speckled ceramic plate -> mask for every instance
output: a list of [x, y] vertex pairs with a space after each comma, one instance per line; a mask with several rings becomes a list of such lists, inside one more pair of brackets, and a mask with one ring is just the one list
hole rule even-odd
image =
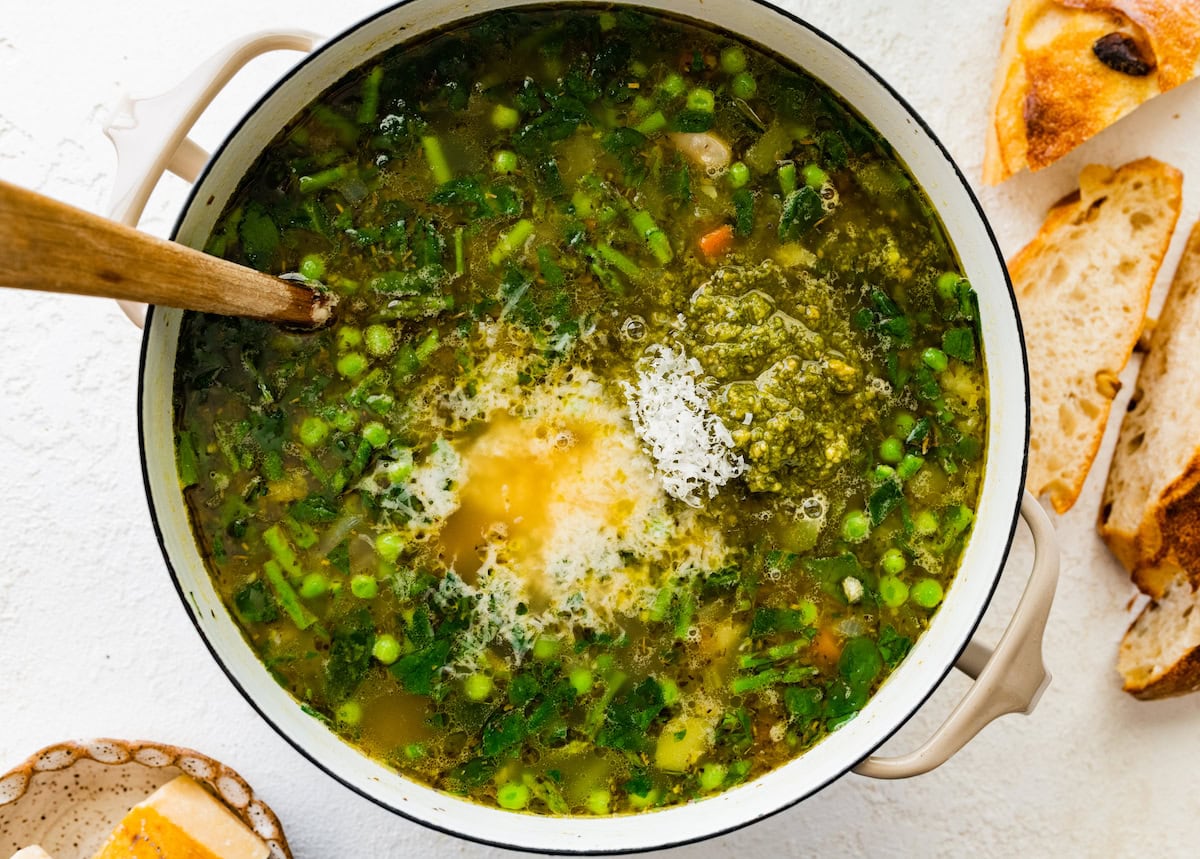
[[103, 845], [109, 834], [131, 807], [182, 772], [207, 786], [270, 847], [272, 859], [291, 859], [291, 853], [276, 815], [234, 770], [194, 750], [151, 742], [100, 739], [64, 742], [43, 749], [0, 777], [0, 858], [31, 844], [40, 844], [57, 859], [90, 859]]

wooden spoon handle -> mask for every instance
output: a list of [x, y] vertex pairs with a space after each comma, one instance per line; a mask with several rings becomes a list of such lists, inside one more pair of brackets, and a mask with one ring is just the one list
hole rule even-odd
[[203, 253], [180, 244], [155, 238], [132, 228], [0, 181], [0, 242], [5, 260], [0, 272], [0, 284], [20, 288], [123, 299], [226, 315], [234, 315], [305, 326], [321, 325], [330, 317], [332, 297], [315, 291], [301, 283], [286, 281]]

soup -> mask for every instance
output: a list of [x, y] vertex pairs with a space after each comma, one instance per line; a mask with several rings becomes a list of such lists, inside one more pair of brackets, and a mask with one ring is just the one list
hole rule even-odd
[[592, 8], [492, 14], [370, 61], [312, 103], [264, 150], [221, 215], [206, 250], [257, 268], [321, 283], [339, 296], [335, 325], [308, 334], [243, 320], [187, 313], [180, 336], [175, 388], [178, 473], [212, 580], [264, 665], [315, 720], [406, 776], [484, 804], [544, 814], [611, 815], [685, 803], [732, 787], [793, 759], [855, 716], [920, 636], [950, 585], [974, 516], [988, 419], [976, 303], [928, 200], [882, 138], [823, 85], [765, 52], [682, 20]]

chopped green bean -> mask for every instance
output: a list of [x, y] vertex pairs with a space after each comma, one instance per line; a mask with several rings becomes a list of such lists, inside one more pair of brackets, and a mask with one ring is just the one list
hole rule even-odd
[[493, 266], [498, 265], [522, 247], [527, 240], [532, 236], [535, 230], [534, 223], [526, 218], [517, 222], [506, 232], [502, 234], [491, 252], [490, 261]]
[[436, 136], [426, 135], [421, 137], [421, 144], [433, 178], [440, 185], [449, 182], [453, 179], [453, 174], [443, 151], [440, 140]]

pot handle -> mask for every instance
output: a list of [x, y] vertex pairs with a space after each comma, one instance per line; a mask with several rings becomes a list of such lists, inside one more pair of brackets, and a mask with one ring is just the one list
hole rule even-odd
[[[317, 34], [300, 30], [259, 31], [236, 40], [218, 52], [174, 88], [160, 95], [142, 99], [122, 98], [104, 126], [104, 132], [113, 144], [117, 155], [116, 179], [110, 201], [109, 218], [130, 226], [136, 226], [152, 191], [166, 170], [193, 184], [210, 155], [187, 136], [197, 119], [235, 74], [255, 57], [277, 50], [312, 51], [321, 40]], [[145, 324], [146, 305], [129, 301], [118, 301], [127, 317], [140, 328]]]
[[923, 774], [946, 762], [992, 720], [1009, 713], [1031, 713], [1051, 679], [1044, 665], [1042, 651], [1043, 635], [1058, 578], [1059, 555], [1052, 525], [1045, 511], [1032, 495], [1025, 491], [1020, 512], [1033, 536], [1035, 555], [1032, 571], [1024, 592], [1009, 624], [994, 651], [974, 640], [970, 641], [955, 666], [975, 680], [967, 693], [930, 739], [913, 752], [895, 757], [870, 756], [853, 769], [856, 774], [883, 779], [904, 778]]

